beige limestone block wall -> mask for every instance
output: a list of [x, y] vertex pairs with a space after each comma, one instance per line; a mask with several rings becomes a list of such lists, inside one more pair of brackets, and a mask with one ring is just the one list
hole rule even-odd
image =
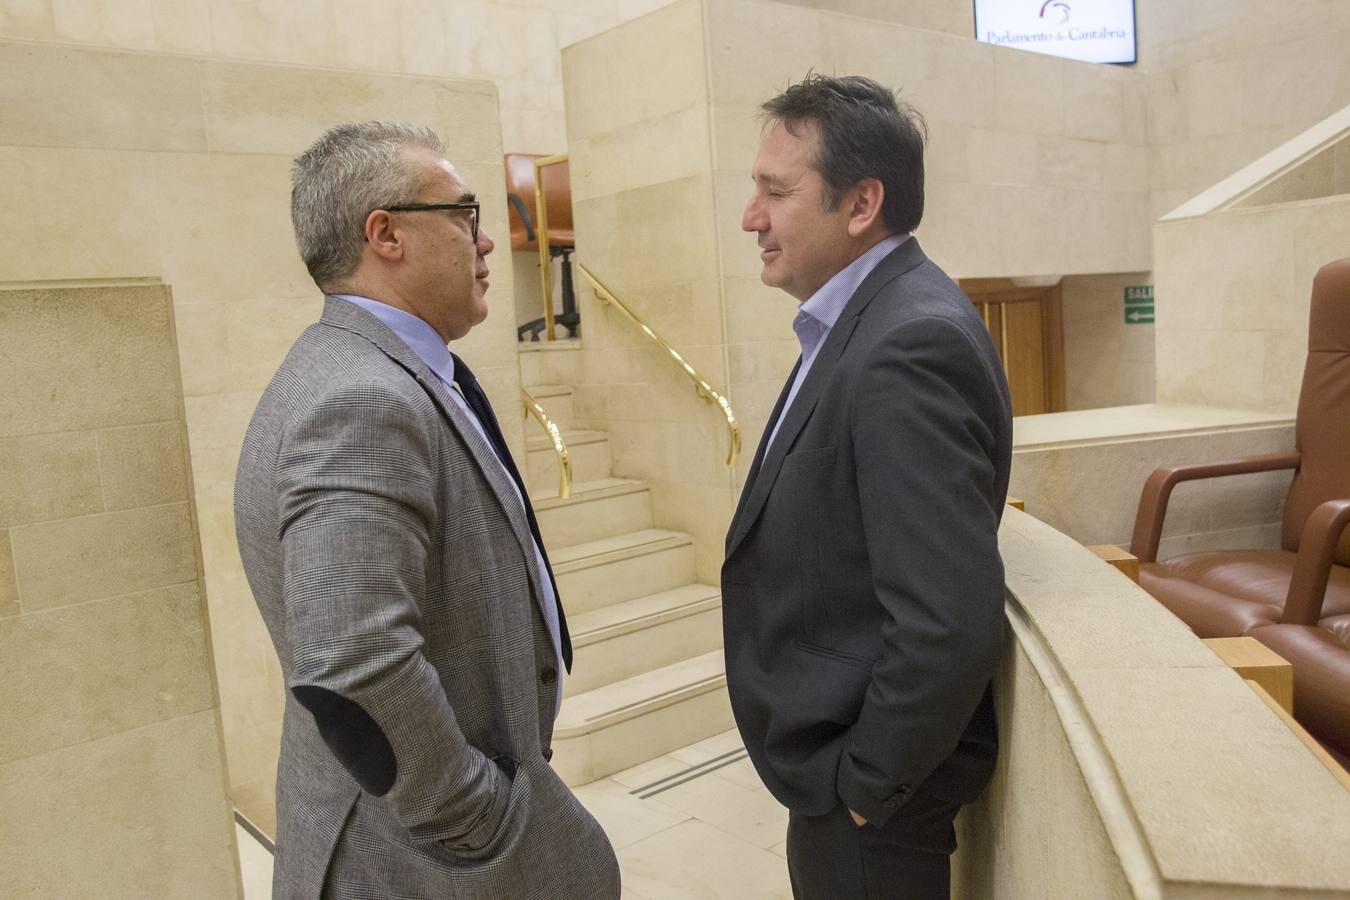
[[[482, 199], [485, 231], [506, 241], [506, 213], [496, 92], [490, 84], [285, 65], [272, 65], [0, 40], [0, 207], [25, 211], [0, 223], [0, 241], [29, 250], [0, 259], [0, 280], [31, 280], [157, 276], [172, 287], [200, 529], [234, 799], [252, 816], [269, 828], [283, 689], [273, 649], [244, 579], [233, 532], [232, 487], [242, 434], [259, 396], [297, 334], [319, 316], [323, 302], [295, 250], [289, 217], [290, 161], [333, 123], [379, 117], [415, 120], [433, 127], [447, 144], [447, 153]], [[524, 451], [512, 305], [510, 251], [490, 256], [492, 316], [456, 346], [485, 383], [515, 452]]]
[[380, 74], [400, 73], [441, 78], [493, 80], [500, 96], [503, 145], [510, 151], [548, 153], [565, 150], [559, 48], [664, 5], [669, 0], [457, 0], [452, 4], [427, 0], [396, 0], [375, 4], [341, 0], [193, 0], [128, 3], [117, 0], [8, 0], [0, 4], [0, 37], [85, 46], [181, 54], [245, 61], [334, 66]]
[[896, 2], [892, 0], [779, 0], [789, 4], [929, 30], [949, 32], [963, 37], [971, 37], [974, 33], [974, 3], [970, 0], [933, 0], [929, 2]]
[[739, 229], [760, 132], [758, 105], [809, 70], [866, 73], [898, 89], [923, 111], [929, 124], [927, 215], [918, 235], [927, 251], [955, 277], [1136, 271], [1150, 267], [1144, 79], [1130, 70], [1059, 60], [978, 43], [968, 37], [759, 0], [682, 1], [566, 49], [563, 55], [578, 258], [625, 298], [719, 390], [725, 390], [743, 426], [744, 451], [732, 480], [719, 465], [726, 441], [716, 412], [694, 399], [679, 373], [630, 328], [583, 291], [586, 372], [580, 410], [591, 425], [611, 431], [617, 473], [652, 480], [658, 522], [696, 534], [701, 578], [715, 578], [727, 521], [770, 411], [799, 350], [790, 328], [795, 305], [787, 295], [761, 285], [755, 238]]
[[88, 282], [86, 286], [0, 286], [0, 487], [0, 719], [0, 866], [6, 897], [239, 897], [241, 891], [226, 784], [224, 751], [194, 511], [183, 402], [169, 289], [157, 283]]
[[1157, 313], [1157, 397], [1160, 402], [1261, 408], [1292, 413], [1296, 407], [1306, 353], [1309, 305], [1313, 276], [1322, 265], [1350, 255], [1350, 195], [1344, 195], [1259, 207], [1239, 207], [1195, 217], [1162, 221], [1155, 225]]
[[1148, 80], [1152, 215], [1156, 218], [1350, 102], [1350, 5], [1338, 0], [1291, 0], [1273, 6], [1263, 0], [1137, 0], [1140, 68]]
[[1124, 291], [1127, 286], [1152, 285], [1152, 274], [1147, 271], [1109, 275], [1067, 276], [1061, 283], [1066, 410], [1078, 410], [1149, 403], [1155, 399], [1155, 325], [1150, 323], [1127, 323], [1124, 314]]
[[1079, 545], [1031, 516], [1009, 508], [999, 536], [1008, 590], [1009, 642], [995, 685], [1001, 724], [999, 765], [989, 789], [959, 820], [954, 896], [985, 897], [1221, 898], [1350, 897], [1350, 859], [1329, 849], [1350, 842], [1350, 794], [1242, 681], [1161, 605]]

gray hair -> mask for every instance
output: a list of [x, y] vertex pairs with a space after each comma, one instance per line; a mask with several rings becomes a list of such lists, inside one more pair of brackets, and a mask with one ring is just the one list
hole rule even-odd
[[366, 218], [372, 210], [414, 202], [423, 188], [427, 174], [408, 165], [402, 152], [406, 146], [422, 147], [441, 155], [445, 152], [439, 137], [429, 128], [411, 123], [371, 121], [338, 125], [327, 132], [295, 160], [292, 169], [291, 216], [298, 249], [313, 280], [324, 291], [353, 273], [360, 262]]

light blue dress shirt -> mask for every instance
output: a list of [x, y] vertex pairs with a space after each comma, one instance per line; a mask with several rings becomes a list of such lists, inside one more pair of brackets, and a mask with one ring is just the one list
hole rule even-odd
[[[477, 417], [454, 384], [454, 361], [446, 344], [430, 324], [418, 317], [384, 303], [356, 295], [337, 294], [330, 295], [354, 304], [369, 312], [387, 326], [412, 350], [445, 385], [452, 400], [459, 406], [490, 448], [492, 444]], [[562, 659], [557, 599], [542, 552], [535, 541], [534, 546], [536, 565], [543, 594], [543, 615], [552, 641], [558, 675], [555, 711], [561, 707], [565, 669]], [[527, 502], [503, 464], [502, 470], [523, 506]]]
[[848, 302], [861, 284], [882, 260], [909, 238], [909, 234], [896, 234], [883, 239], [837, 273], [801, 305], [792, 325], [801, 347], [801, 362], [782, 410], [765, 447], [766, 454], [787, 414], [819, 351]]

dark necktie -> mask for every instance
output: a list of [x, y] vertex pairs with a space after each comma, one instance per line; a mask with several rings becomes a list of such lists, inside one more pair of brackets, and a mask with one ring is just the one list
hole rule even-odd
[[487, 398], [472, 371], [458, 356], [452, 353], [455, 379], [467, 404], [477, 418], [499, 459], [517, 486], [524, 506], [530, 530], [536, 545], [543, 558], [553, 591], [558, 614], [560, 646], [564, 664], [569, 674], [572, 666], [572, 647], [557, 586], [527, 490], [506, 444], [498, 422]]

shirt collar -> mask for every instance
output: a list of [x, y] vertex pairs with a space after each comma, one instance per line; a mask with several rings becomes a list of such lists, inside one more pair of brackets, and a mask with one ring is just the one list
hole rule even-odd
[[837, 273], [800, 306], [800, 311], [821, 323], [827, 330], [833, 327], [849, 300], [866, 277], [888, 255], [909, 238], [909, 234], [895, 234], [882, 239]]
[[446, 344], [432, 326], [424, 320], [412, 314], [379, 301], [358, 295], [342, 294], [329, 295], [350, 302], [366, 310], [388, 327], [448, 386], [454, 381], [454, 365], [452, 356]]

